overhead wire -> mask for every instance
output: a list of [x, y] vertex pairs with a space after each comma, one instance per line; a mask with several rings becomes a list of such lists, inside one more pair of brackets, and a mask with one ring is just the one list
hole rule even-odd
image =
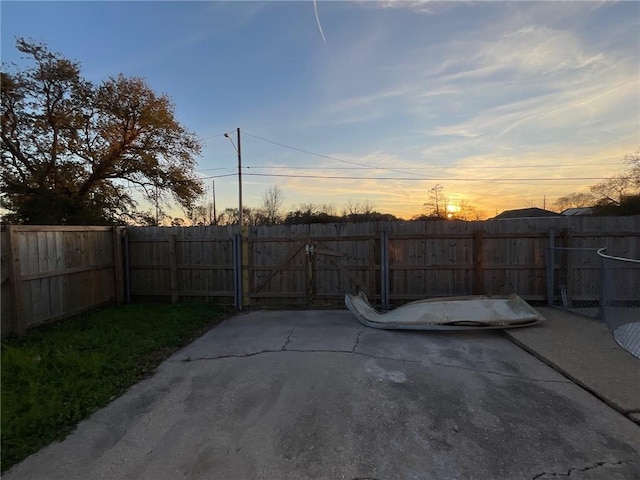
[[[449, 170], [456, 169], [471, 170], [476, 169], [487, 170], [534, 168], [538, 169], [577, 167], [602, 165], [602, 162], [573, 164], [562, 163], [542, 165], [513, 165], [485, 166], [439, 166], [417, 167], [405, 167], [401, 170], [388, 168], [344, 159], [311, 151], [272, 140], [244, 131], [244, 135], [261, 141], [309, 155], [351, 165], [350, 167], [321, 167], [299, 166], [264, 166], [254, 165], [242, 166], [243, 170], [259, 169], [264, 170], [276, 169], [329, 171], [334, 170], [369, 170], [384, 171], [401, 174], [410, 175], [412, 177], [380, 176], [375, 176], [323, 175], [288, 174], [243, 172], [245, 176], [264, 177], [313, 179], [348, 180], [412, 181], [483, 182], [548, 182], [553, 183], [561, 181], [599, 181], [604, 180], [608, 177], [565, 177], [559, 178], [537, 177], [495, 178], [425, 176], [406, 170]], [[218, 167], [198, 170], [196, 172], [203, 172], [219, 170], [225, 170], [232, 173], [199, 177], [203, 180], [237, 176], [237, 168]], [[206, 138], [214, 138], [224, 136], [224, 133]], [[625, 162], [611, 162], [617, 165]]]
[[310, 151], [280, 143], [257, 136], [247, 132], [244, 132], [244, 135], [252, 137], [265, 142], [277, 145], [281, 147], [289, 149], [310, 155], [318, 157], [332, 160], [337, 161], [343, 163], [354, 165], [362, 167], [373, 168], [387, 171], [392, 172], [404, 174], [412, 174], [411, 172], [407, 172], [400, 170], [395, 169], [391, 169], [384, 167], [374, 167], [374, 166], [358, 162], [350, 161], [327, 155], [315, 153]]
[[603, 180], [605, 177], [574, 177], [550, 178], [479, 178], [427, 177], [371, 177], [349, 176], [317, 175], [274, 174], [264, 173], [245, 173], [244, 176], [271, 177], [294, 178], [325, 179], [360, 180], [383, 180], [406, 181], [463, 181], [470, 182], [474, 181], [487, 182], [512, 182], [549, 181], [553, 182], [562, 181], [586, 181]]
[[[403, 170], [415, 170], [436, 169], [442, 170], [457, 169], [471, 170], [476, 169], [510, 169], [533, 168], [539, 169], [542, 168], [549, 168], [570, 167], [581, 168], [585, 166], [591, 166], [602, 165], [602, 161], [595, 163], [565, 164], [530, 165], [496, 166], [436, 166], [432, 165], [419, 167], [403, 167]], [[314, 167], [293, 165], [289, 166], [280, 165], [276, 166], [266, 166], [248, 165], [242, 167], [248, 169], [279, 169], [302, 170], [381, 170], [385, 167]], [[615, 162], [608, 165], [621, 165], [625, 162]]]
[[[406, 172], [406, 170], [445, 169], [462, 169], [466, 170], [475, 169], [499, 169], [544, 168], [577, 167], [602, 165], [602, 162], [574, 164], [558, 163], [560, 164], [534, 165], [522, 165], [510, 166], [506, 165], [494, 166], [444, 166], [404, 167], [400, 170], [394, 169], [341, 159], [333, 156], [321, 154], [264, 138], [247, 132], [242, 132], [246, 135], [268, 143], [310, 155], [356, 166], [357, 167], [333, 167], [281, 166], [247, 166], [242, 168], [267, 169], [285, 168], [293, 170], [297, 169], [320, 170], [352, 169], [381, 170], [397, 173], [415, 175], [413, 172]], [[555, 181], [566, 180], [603, 180], [608, 177], [564, 177], [560, 179], [550, 179], [546, 178], [542, 179], [533, 178], [529, 179], [497, 179], [502, 181], [523, 180], [551, 180]], [[428, 178], [425, 180], [440, 180], [455, 181], [455, 179], [449, 177], [445, 178]], [[470, 181], [474, 180], [491, 181], [496, 179], [463, 179], [462, 177], [461, 181]], [[382, 177], [365, 177], [369, 179], [376, 179], [385, 180], [388, 178]], [[625, 162], [610, 162], [609, 165], [621, 165]], [[245, 175], [260, 175], [256, 174], [245, 173]], [[392, 177], [391, 179], [397, 180], [400, 178]], [[425, 178], [418, 178], [415, 180], [422, 180]], [[326, 178], [319, 175], [317, 178]], [[309, 175], [308, 178], [315, 178]], [[343, 177], [347, 179], [353, 178]]]

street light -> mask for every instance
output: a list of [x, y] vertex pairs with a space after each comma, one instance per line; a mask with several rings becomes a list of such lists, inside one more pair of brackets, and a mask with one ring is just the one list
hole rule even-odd
[[242, 230], [243, 220], [242, 193], [242, 187], [241, 164], [241, 143], [240, 128], [237, 128], [237, 148], [236, 146], [231, 138], [227, 132], [223, 136], [229, 139], [237, 153], [238, 157], [238, 174], [239, 196], [239, 225]]

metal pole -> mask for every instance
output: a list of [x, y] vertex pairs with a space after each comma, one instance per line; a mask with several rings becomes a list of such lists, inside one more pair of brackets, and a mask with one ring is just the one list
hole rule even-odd
[[[606, 269], [606, 261], [604, 257], [600, 255], [599, 256], [600, 264], [600, 288], [598, 316], [599, 320], [608, 325], [607, 322], [606, 310], [607, 294], [607, 287], [608, 277]], [[599, 249], [598, 255], [600, 251]]]
[[240, 129], [238, 126], [237, 131], [237, 137], [238, 169], [239, 194], [239, 223], [241, 230], [243, 223], [243, 213], [242, 190], [242, 186], [241, 163], [241, 138]]

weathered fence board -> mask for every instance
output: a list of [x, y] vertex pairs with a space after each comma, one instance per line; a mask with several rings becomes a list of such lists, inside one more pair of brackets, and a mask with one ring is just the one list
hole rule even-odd
[[21, 333], [30, 327], [66, 317], [123, 299], [123, 265], [120, 248], [122, 227], [24, 226], [10, 226], [2, 227], [2, 335]]
[[238, 229], [212, 226], [208, 227], [147, 227], [127, 228], [127, 238], [130, 278], [130, 296], [134, 299], [168, 299], [174, 302], [180, 300], [194, 300], [206, 301], [210, 299], [230, 303], [233, 298], [233, 236]]

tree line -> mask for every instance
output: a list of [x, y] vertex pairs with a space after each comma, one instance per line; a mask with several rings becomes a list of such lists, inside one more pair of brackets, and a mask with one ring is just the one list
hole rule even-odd
[[[377, 212], [370, 200], [360, 201], [351, 200], [346, 203], [340, 211], [332, 204], [301, 203], [289, 211], [285, 211], [283, 206], [285, 198], [283, 191], [277, 186], [271, 186], [262, 196], [262, 204], [258, 207], [243, 206], [243, 223], [250, 226], [265, 225], [288, 225], [299, 224], [355, 222], [368, 221], [391, 221], [400, 219], [392, 214]], [[219, 213], [214, 212], [212, 203], [206, 203], [185, 211], [185, 217], [177, 217], [169, 220], [172, 226], [196, 225], [217, 225], [224, 226], [237, 224], [239, 219], [238, 208], [226, 208]]]
[[612, 176], [591, 186], [588, 192], [574, 192], [559, 198], [554, 205], [560, 212], [570, 208], [589, 208], [597, 215], [631, 215], [640, 214], [640, 149], [635, 153], [627, 155], [624, 160], [628, 167], [622, 174]]

